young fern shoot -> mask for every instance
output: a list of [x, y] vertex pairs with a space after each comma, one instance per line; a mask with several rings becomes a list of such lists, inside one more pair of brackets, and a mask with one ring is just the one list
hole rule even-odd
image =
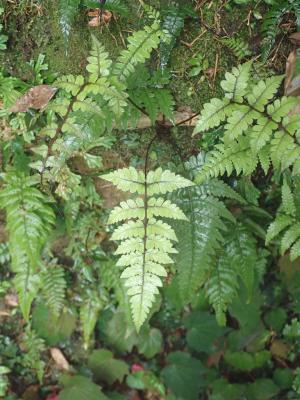
[[138, 332], [147, 318], [159, 287], [163, 286], [161, 278], [168, 276], [164, 266], [173, 262], [169, 254], [177, 252], [173, 245], [177, 240], [175, 233], [171, 226], [157, 218], [162, 217], [178, 220], [186, 220], [186, 217], [179, 207], [167, 200], [155, 196], [193, 185], [192, 182], [170, 171], [159, 168], [154, 171], [139, 171], [132, 167], [128, 167], [106, 174], [102, 178], [113, 183], [118, 189], [136, 194], [137, 196], [121, 203], [111, 211], [108, 223], [112, 224], [124, 221], [114, 232], [111, 239], [121, 241], [115, 253], [121, 256], [116, 265], [125, 268], [121, 275], [125, 282], [130, 300], [133, 320]]

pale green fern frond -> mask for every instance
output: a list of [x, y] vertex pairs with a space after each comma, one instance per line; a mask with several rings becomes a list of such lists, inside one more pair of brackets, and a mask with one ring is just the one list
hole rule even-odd
[[258, 81], [253, 87], [251, 77], [252, 61], [233, 68], [231, 73], [226, 73], [221, 85], [225, 93], [223, 99], [213, 99], [204, 106], [193, 134], [205, 131], [223, 125], [224, 133], [220, 143], [208, 154], [206, 164], [200, 173], [207, 178], [223, 175], [225, 171], [229, 175], [233, 173], [248, 175], [254, 171], [259, 161], [265, 173], [269, 170], [271, 160], [274, 167], [283, 171], [292, 166], [294, 176], [300, 172], [299, 116], [289, 114], [296, 104], [299, 104], [299, 100], [291, 97], [274, 98], [283, 80], [283, 76], [274, 76]]
[[101, 177], [113, 183], [119, 188], [141, 196], [122, 203], [111, 212], [108, 223], [113, 223], [133, 219], [120, 226], [113, 234], [112, 239], [121, 241], [116, 251], [116, 255], [121, 255], [117, 265], [126, 267], [121, 276], [124, 281], [130, 301], [133, 320], [138, 331], [147, 318], [158, 291], [158, 288], [162, 286], [161, 278], [168, 275], [164, 265], [173, 262], [168, 254], [178, 253], [172, 244], [177, 240], [175, 233], [169, 224], [158, 220], [153, 217], [165, 217], [171, 219], [187, 219], [179, 207], [167, 200], [151, 196], [194, 185], [190, 181], [169, 171], [164, 171], [160, 168], [146, 174], [131, 167], [124, 169], [118, 170]]

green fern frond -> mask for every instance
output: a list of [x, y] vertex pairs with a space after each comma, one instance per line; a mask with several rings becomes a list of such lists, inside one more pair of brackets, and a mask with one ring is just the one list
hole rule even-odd
[[64, 305], [66, 285], [66, 281], [64, 275], [64, 269], [59, 266], [50, 264], [46, 266], [42, 273], [42, 286], [41, 284], [42, 293], [45, 299], [46, 304], [51, 311], [53, 315], [58, 317]]
[[[3, 34], [2, 35], [2, 30], [3, 26], [0, 22], [0, 51], [6, 49], [6, 43], [8, 39], [8, 36], [7, 36]], [[2, 7], [0, 7], [0, 18], [4, 11], [4, 8]]]
[[207, 155], [206, 163], [196, 177], [196, 183], [201, 183], [210, 178], [221, 176], [227, 173], [228, 177], [235, 170], [237, 174], [241, 174], [250, 175], [256, 168], [258, 160], [255, 154], [251, 152], [249, 144], [249, 138], [241, 137], [240, 139], [230, 143], [230, 147], [226, 144], [221, 143], [215, 146], [215, 149]]
[[247, 57], [251, 56], [251, 53], [248, 42], [247, 44], [244, 39], [240, 37], [234, 37], [230, 38], [225, 38], [221, 39], [221, 42], [229, 48], [237, 59], [241, 60]]
[[59, 7], [60, 19], [59, 21], [62, 33], [65, 40], [65, 42], [67, 42], [71, 31], [72, 25], [77, 14], [79, 8], [80, 2], [80, 0], [60, 0], [59, 3]]
[[252, 235], [246, 230], [244, 226], [240, 224], [236, 224], [233, 229], [228, 230], [228, 237], [225, 249], [226, 253], [237, 273], [241, 278], [246, 288], [248, 293], [248, 297], [251, 298], [254, 282], [254, 275], [255, 267], [257, 260], [257, 253], [256, 249], [257, 245]]
[[208, 299], [210, 303], [213, 307], [215, 311], [217, 320], [220, 325], [223, 326], [226, 324], [226, 318], [225, 314], [227, 310], [228, 306], [236, 295], [238, 286], [237, 275], [235, 270], [232, 265], [230, 257], [223, 253], [217, 260], [212, 270], [211, 275], [207, 281], [205, 286]]
[[186, 303], [191, 302], [195, 295], [197, 290], [204, 282], [212, 262], [212, 258], [223, 241], [223, 231], [227, 230], [223, 220], [233, 220], [233, 218], [226, 208], [223, 202], [219, 201], [214, 195], [213, 187], [208, 184], [203, 188], [197, 186], [190, 189], [180, 190], [176, 199], [177, 203], [188, 217], [189, 221], [174, 224], [176, 234], [179, 241], [177, 246], [178, 252], [175, 265], [178, 273], [180, 293], [182, 300]]
[[138, 64], [143, 63], [149, 58], [152, 51], [154, 49], [158, 46], [161, 34], [159, 21], [155, 20], [151, 26], [147, 26], [142, 30], [136, 32], [127, 39], [129, 43], [126, 49], [122, 50], [120, 55], [117, 59], [113, 67], [113, 74], [117, 76], [120, 81], [124, 81], [134, 72], [135, 68]]
[[262, 45], [262, 58], [264, 63], [269, 56], [273, 46], [274, 46], [277, 35], [280, 33], [280, 25], [283, 19], [284, 15], [289, 12], [293, 12], [296, 18], [297, 23], [299, 26], [300, 16], [300, 8], [298, 0], [276, 0], [270, 10], [264, 17], [262, 26], [261, 30], [263, 38]]
[[210, 177], [216, 177], [225, 173], [229, 175], [234, 172], [245, 175], [250, 174], [254, 171], [259, 161], [266, 174], [272, 161], [273, 166], [283, 171], [292, 166], [293, 174], [297, 175], [300, 171], [300, 145], [298, 141], [299, 129], [299, 116], [295, 115], [289, 116], [288, 114], [299, 102], [297, 98], [285, 97], [273, 100], [283, 80], [283, 76], [273, 76], [260, 81], [253, 86], [250, 79], [252, 62], [248, 62], [233, 69], [231, 73], [226, 73], [221, 85], [225, 93], [224, 99], [212, 99], [209, 103], [205, 104], [193, 134], [208, 130], [224, 124], [224, 135], [221, 140], [207, 156], [206, 163], [200, 173], [197, 182], [202, 182]]
[[266, 237], [266, 244], [268, 244], [277, 237], [280, 242], [280, 253], [283, 254], [289, 250], [290, 250], [290, 258], [292, 261], [300, 256], [300, 230], [299, 213], [297, 201], [297, 184], [296, 184], [294, 193], [292, 190], [286, 179], [284, 179], [282, 187], [282, 203], [277, 212], [276, 218], [269, 226]]
[[89, 347], [91, 336], [95, 328], [98, 318], [100, 312], [103, 306], [96, 292], [91, 292], [87, 298], [83, 302], [80, 308], [80, 317], [81, 327], [83, 332], [84, 346], [86, 349]]
[[33, 186], [37, 183], [33, 178], [17, 172], [12, 171], [4, 175], [5, 184], [4, 188], [0, 191], [0, 206], [5, 209], [7, 217], [7, 228], [9, 232], [9, 245], [12, 262], [12, 268], [16, 274], [16, 288], [20, 297], [20, 306], [26, 319], [28, 320], [30, 305], [37, 292], [37, 285], [36, 273], [39, 263], [43, 247], [54, 224], [55, 220], [53, 211], [47, 203], [47, 198], [37, 189]]
[[112, 210], [108, 223], [114, 223], [130, 219], [135, 219], [135, 221], [128, 221], [114, 232], [112, 239], [122, 240], [115, 253], [121, 256], [117, 265], [126, 267], [121, 276], [124, 279], [130, 301], [133, 320], [137, 330], [140, 330], [148, 315], [162, 282], [161, 277], [165, 277], [167, 273], [163, 265], [173, 261], [168, 254], [177, 253], [172, 243], [177, 240], [175, 233], [167, 223], [158, 220], [153, 217], [166, 217], [172, 219], [187, 219], [179, 207], [167, 200], [149, 196], [171, 192], [177, 189], [192, 186], [192, 182], [169, 171], [164, 171], [160, 168], [146, 174], [131, 167], [112, 172], [101, 177], [113, 183], [120, 189], [142, 196], [123, 202]]

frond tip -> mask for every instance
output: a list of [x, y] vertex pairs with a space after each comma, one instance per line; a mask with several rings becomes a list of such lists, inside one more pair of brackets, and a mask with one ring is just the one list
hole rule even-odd
[[126, 220], [130, 220], [117, 228], [113, 234], [111, 239], [121, 241], [115, 253], [121, 256], [117, 265], [126, 267], [120, 277], [125, 280], [125, 286], [129, 295], [133, 320], [138, 331], [147, 318], [159, 289], [163, 284], [161, 278], [168, 276], [164, 265], [173, 262], [168, 254], [177, 253], [173, 245], [177, 240], [175, 233], [169, 224], [157, 219], [157, 217], [163, 217], [174, 219], [186, 220], [186, 217], [179, 207], [169, 201], [162, 198], [148, 197], [157, 194], [162, 194], [193, 185], [192, 182], [167, 170], [159, 168], [146, 174], [131, 167], [115, 171], [101, 177], [113, 183], [119, 188], [141, 196], [136, 198], [125, 201], [113, 209], [109, 218], [109, 223], [115, 223]]

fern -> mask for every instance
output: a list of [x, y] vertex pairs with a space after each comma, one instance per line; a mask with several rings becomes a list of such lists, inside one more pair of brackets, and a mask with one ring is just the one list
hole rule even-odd
[[259, 254], [257, 254], [257, 244], [254, 238], [242, 224], [238, 223], [229, 227], [225, 234], [224, 240], [223, 249], [218, 252], [214, 262], [211, 266], [209, 272], [209, 276], [205, 284], [207, 295], [210, 303], [213, 307], [216, 313], [216, 317], [220, 325], [225, 325], [226, 321], [225, 313], [237, 294], [237, 290], [239, 286], [239, 278], [241, 279], [248, 293], [248, 299], [251, 299], [254, 283], [254, 278], [255, 266], [259, 261]]
[[83, 333], [84, 346], [86, 349], [89, 347], [91, 336], [95, 328], [100, 311], [102, 308], [102, 304], [96, 292], [90, 292], [88, 297], [85, 298], [80, 308], [80, 320]]
[[186, 17], [191, 16], [195, 16], [195, 13], [190, 5], [183, 4], [179, 1], [171, 1], [173, 0], [165, 2], [161, 7], [162, 20], [161, 29], [164, 32], [164, 36], [161, 41], [160, 46], [160, 66], [163, 71], [167, 67], [171, 52], [176, 44], [176, 41], [180, 34], [184, 26], [184, 22]]
[[[6, 43], [8, 39], [9, 38], [5, 35], [1, 33], [2, 31], [3, 26], [0, 22], [0, 52], [1, 51], [6, 49]], [[1, 16], [4, 12], [4, 8], [2, 7], [0, 7], [0, 18]]]
[[7, 228], [10, 236], [9, 241], [9, 247], [12, 263], [12, 270], [16, 273], [15, 284], [19, 297], [20, 306], [25, 319], [29, 319], [30, 306], [37, 293], [41, 279], [37, 273], [43, 247], [54, 224], [54, 214], [45, 197], [39, 190], [35, 188], [36, 182], [34, 178], [13, 171], [4, 175], [5, 185], [0, 194], [0, 206], [5, 209], [7, 217]]
[[269, 226], [266, 237], [266, 244], [268, 244], [276, 238], [279, 238], [280, 242], [280, 253], [283, 254], [288, 251], [290, 252], [290, 259], [293, 261], [300, 256], [300, 231], [299, 210], [297, 204], [297, 192], [299, 185], [298, 179], [294, 183], [295, 190], [294, 194], [290, 187], [286, 179], [284, 181], [281, 189], [282, 197], [282, 202], [275, 219]]
[[140, 31], [135, 32], [128, 40], [129, 43], [126, 49], [122, 50], [114, 65], [113, 74], [117, 76], [122, 81], [126, 80], [134, 71], [136, 66], [141, 63], [144, 63], [146, 59], [148, 59], [153, 49], [157, 48], [160, 39], [161, 33], [159, 21], [155, 19], [152, 25], [144, 27], [144, 29]]
[[22, 362], [24, 367], [32, 370], [36, 375], [40, 383], [42, 383], [45, 370], [45, 363], [40, 356], [45, 349], [45, 344], [43, 340], [37, 336], [35, 332], [31, 330], [30, 326], [27, 326], [23, 335], [21, 344], [22, 348], [25, 352]]
[[[191, 302], [200, 286], [206, 281], [216, 253], [220, 249], [224, 242], [224, 233], [226, 230], [225, 220], [234, 222], [234, 218], [220, 198], [227, 198], [243, 203], [243, 199], [233, 190], [227, 185], [221, 181], [213, 178], [212, 180], [201, 185], [197, 185], [190, 188], [180, 189], [173, 200], [180, 206], [189, 220], [174, 224], [176, 234], [178, 238], [179, 242], [177, 246], [178, 254], [176, 255], [175, 264], [179, 279], [179, 284], [180, 294], [184, 304]], [[193, 175], [197, 174], [205, 160], [200, 154], [197, 159], [191, 159], [186, 165], [186, 169]]]
[[250, 51], [248, 43], [245, 42], [243, 38], [239, 37], [233, 37], [231, 38], [225, 38], [221, 39], [221, 43], [222, 43], [230, 49], [234, 55], [238, 60], [241, 60], [250, 56], [251, 56], [251, 51]]
[[54, 316], [58, 317], [63, 308], [64, 304], [66, 285], [66, 281], [64, 275], [64, 269], [59, 266], [50, 264], [46, 266], [42, 273], [42, 281], [41, 290], [45, 300], [47, 306], [51, 311]]
[[300, 166], [300, 148], [297, 136], [297, 126], [298, 116], [286, 116], [298, 103], [298, 99], [291, 97], [285, 97], [273, 100], [280, 86], [283, 76], [274, 76], [253, 85], [251, 83], [251, 61], [232, 69], [231, 73], [225, 73], [225, 80], [220, 83], [225, 93], [224, 99], [213, 99], [205, 105], [194, 133], [203, 132], [224, 123], [224, 135], [221, 143], [217, 144], [214, 150], [208, 154], [206, 163], [197, 177], [197, 183], [212, 177], [216, 177], [226, 173], [230, 176], [233, 172], [249, 175], [255, 170], [259, 161], [266, 172], [272, 160], [274, 167], [284, 170], [292, 165], [294, 174], [298, 173]]
[[76, 16], [78, 12], [79, 6], [81, 2], [80, 0], [60, 0], [59, 3], [60, 20], [59, 20], [62, 33], [66, 43], [68, 41], [73, 23]]
[[300, 17], [300, 6], [298, 0], [277, 0], [271, 8], [269, 12], [265, 15], [262, 26], [261, 31], [263, 36], [262, 53], [262, 57], [263, 61], [266, 61], [270, 53], [275, 42], [277, 36], [280, 32], [280, 25], [282, 21], [284, 16], [289, 12], [293, 12], [295, 16], [297, 21], [297, 25], [299, 25]]
[[[67, 200], [76, 186], [80, 186], [80, 176], [73, 173], [65, 162], [74, 157], [82, 157], [90, 168], [99, 168], [102, 164], [101, 158], [92, 154], [91, 151], [96, 147], [110, 147], [113, 141], [103, 134], [112, 130], [113, 126], [127, 126], [130, 116], [141, 112], [132, 110], [134, 102], [128, 100], [128, 89], [127, 81], [139, 65], [143, 64], [150, 55], [153, 49], [158, 46], [160, 36], [159, 21], [154, 14], [154, 19], [151, 25], [135, 33], [128, 38], [129, 45], [113, 63], [105, 49], [96, 38], [92, 35], [92, 46], [87, 66], [88, 77], [68, 75], [60, 78], [54, 84], [63, 91], [48, 106], [46, 110], [50, 112], [47, 126], [40, 130], [41, 138], [46, 139], [46, 143], [33, 148], [36, 159], [31, 162], [30, 166], [41, 173], [43, 183], [49, 181], [58, 183], [55, 192]], [[158, 102], [157, 112], [163, 112], [171, 118], [172, 99], [168, 92]]]
[[168, 253], [177, 253], [172, 244], [177, 238], [172, 228], [167, 223], [163, 223], [156, 217], [163, 217], [182, 220], [186, 219], [184, 213], [174, 204], [160, 197], [156, 198], [150, 196], [162, 194], [193, 185], [190, 181], [167, 170], [158, 169], [148, 173], [139, 171], [131, 167], [112, 172], [101, 177], [111, 182], [119, 188], [142, 196], [122, 202], [111, 212], [108, 222], [110, 224], [133, 219], [135, 220], [126, 222], [114, 232], [112, 239], [122, 240], [115, 253], [121, 256], [117, 264], [125, 268], [121, 275], [124, 280], [130, 300], [133, 319], [137, 330], [139, 330], [146, 319], [158, 291], [158, 287], [162, 286], [161, 278], [168, 275], [164, 265], [173, 262]]

